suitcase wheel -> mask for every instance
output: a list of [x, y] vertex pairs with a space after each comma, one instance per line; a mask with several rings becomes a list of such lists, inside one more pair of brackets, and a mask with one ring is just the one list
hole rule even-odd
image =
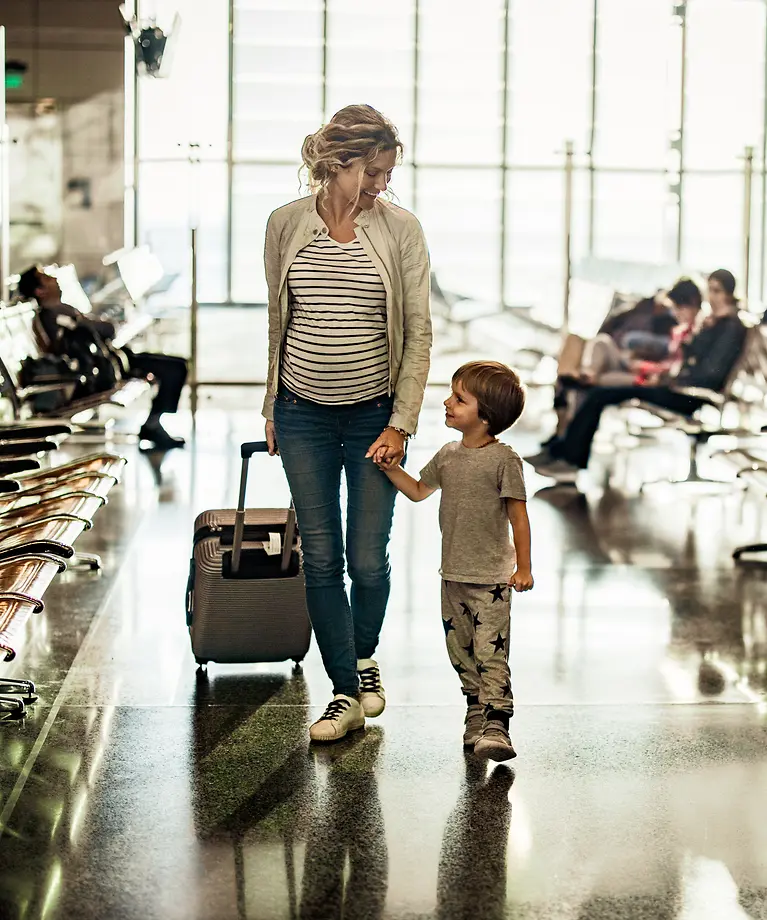
[[210, 661], [206, 659], [202, 659], [195, 657], [195, 660], [198, 666], [198, 669], [201, 670], [206, 668], [209, 662]]
[[293, 674], [298, 674], [302, 672], [302, 663], [303, 659], [293, 659], [294, 664], [293, 669]]

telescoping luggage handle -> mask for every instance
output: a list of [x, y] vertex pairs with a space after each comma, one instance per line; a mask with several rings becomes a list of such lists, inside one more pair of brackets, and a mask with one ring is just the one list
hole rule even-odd
[[[239, 571], [244, 533], [246, 491], [249, 460], [254, 453], [268, 453], [268, 445], [266, 441], [244, 442], [241, 447], [242, 466], [238, 502], [236, 511], [233, 541], [231, 570], [234, 575]], [[281, 571], [285, 572], [289, 569], [296, 526], [296, 517], [292, 499], [291, 501], [285, 531], [281, 560]]]

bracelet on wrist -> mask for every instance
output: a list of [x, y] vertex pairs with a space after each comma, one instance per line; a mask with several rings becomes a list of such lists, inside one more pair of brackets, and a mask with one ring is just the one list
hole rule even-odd
[[389, 425], [387, 428], [395, 431], [403, 436], [405, 440], [409, 440], [412, 436], [408, 432], [401, 428], [395, 426]]

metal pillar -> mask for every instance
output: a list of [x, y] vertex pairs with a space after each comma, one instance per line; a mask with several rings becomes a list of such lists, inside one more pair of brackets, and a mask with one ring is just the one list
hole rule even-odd
[[226, 301], [232, 303], [233, 251], [233, 122], [234, 96], [234, 34], [235, 0], [229, 0], [228, 41], [228, 99], [227, 122], [227, 176], [226, 229]]
[[564, 177], [565, 182], [564, 195], [564, 280], [562, 329], [563, 337], [569, 333], [569, 323], [570, 293], [572, 270], [572, 221], [573, 199], [574, 147], [573, 141], [567, 140], [565, 147], [565, 154]]
[[598, 30], [599, 0], [594, 0], [593, 7], [591, 90], [589, 147], [587, 152], [589, 176], [589, 205], [588, 228], [588, 255], [594, 255], [596, 192], [596, 175], [594, 162], [596, 138], [597, 131], [596, 126], [598, 95], [597, 89], [598, 71]]
[[765, 283], [767, 279], [767, 147], [767, 24], [765, 30], [763, 105], [764, 103], [762, 129], [761, 162], [761, 224], [760, 247], [760, 274], [759, 297], [762, 303], [765, 298]]
[[507, 198], [508, 122], [507, 118], [509, 93], [509, 39], [510, 17], [510, 0], [504, 0], [504, 17], [502, 51], [502, 117], [501, 121], [502, 127], [500, 184], [501, 205], [500, 220], [499, 292], [499, 303], [502, 309], [505, 305], [506, 281], [507, 206]]
[[322, 37], [322, 66], [321, 97], [322, 123], [324, 124], [328, 122], [327, 92], [328, 41], [328, 0], [324, 0], [323, 4], [322, 23], [323, 34]]
[[744, 194], [743, 217], [743, 265], [742, 269], [743, 277], [742, 289], [747, 303], [749, 297], [750, 277], [751, 235], [752, 213], [752, 196], [754, 148], [748, 145], [745, 149], [744, 160]]
[[418, 154], [417, 149], [419, 118], [419, 105], [420, 101], [419, 86], [420, 52], [420, 0], [415, 0], [414, 9], [414, 41], [413, 72], [412, 151], [412, 198], [413, 210], [417, 212], [418, 200]]
[[197, 364], [198, 360], [198, 320], [199, 308], [197, 286], [197, 227], [192, 225], [191, 232], [191, 292], [190, 315], [190, 355], [188, 375], [188, 381], [190, 389], [190, 401], [193, 421], [197, 411], [198, 384]]
[[679, 17], [682, 32], [681, 57], [680, 102], [680, 114], [679, 137], [675, 144], [679, 154], [678, 210], [677, 217], [677, 237], [676, 258], [677, 262], [682, 262], [683, 240], [683, 219], [684, 173], [685, 166], [684, 157], [684, 145], [686, 110], [687, 43], [687, 0], [683, 0], [674, 9], [674, 14]]
[[[10, 137], [6, 119], [5, 84], [0, 93], [0, 301], [7, 301], [9, 292], [8, 287], [8, 278], [10, 271], [9, 211], [10, 201], [9, 176], [9, 157]], [[5, 27], [0, 26], [0, 71], [5, 74], [5, 50], [6, 32]]]

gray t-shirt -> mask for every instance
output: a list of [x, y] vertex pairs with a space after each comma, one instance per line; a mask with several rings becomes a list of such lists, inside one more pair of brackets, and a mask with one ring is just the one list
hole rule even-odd
[[498, 441], [481, 448], [467, 448], [460, 442], [451, 442], [444, 446], [421, 471], [420, 478], [428, 487], [442, 489], [439, 518], [442, 535], [442, 562], [440, 573], [444, 580], [476, 584], [493, 584], [506, 583], [514, 570], [516, 555], [511, 537], [505, 498], [527, 500], [520, 456], [509, 446]]

